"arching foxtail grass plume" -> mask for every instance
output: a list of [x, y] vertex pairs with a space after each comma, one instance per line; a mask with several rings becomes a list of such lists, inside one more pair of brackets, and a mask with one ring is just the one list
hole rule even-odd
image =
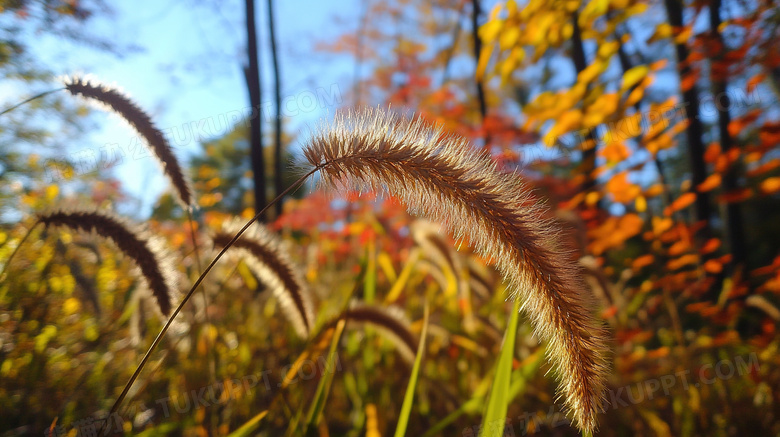
[[139, 276], [154, 297], [162, 314], [167, 317], [171, 313], [173, 296], [175, 288], [175, 269], [161, 239], [155, 237], [138, 227], [106, 211], [86, 209], [61, 209], [38, 214], [38, 222], [46, 226], [65, 227], [77, 232], [89, 232], [112, 241], [124, 255], [133, 259], [140, 272]]
[[418, 342], [411, 330], [411, 323], [401, 308], [394, 306], [383, 307], [369, 304], [354, 300], [341, 316], [331, 321], [330, 325], [335, 326], [339, 319], [346, 319], [349, 327], [352, 322], [373, 326], [377, 331], [391, 342], [404, 360], [409, 363], [414, 362]]
[[[307, 338], [311, 331], [314, 323], [313, 306], [310, 292], [298, 271], [282, 248], [279, 240], [267, 230], [259, 225], [255, 225], [248, 229], [232, 246], [233, 250], [241, 252], [249, 267], [272, 292], [278, 299], [284, 314], [292, 324], [297, 334], [303, 338]], [[224, 224], [222, 230], [214, 235], [212, 239], [217, 247], [225, 247], [239, 231], [244, 223], [237, 221], [231, 221]]]
[[596, 416], [603, 408], [604, 381], [606, 370], [606, 336], [601, 325], [591, 314], [591, 305], [577, 265], [561, 247], [552, 223], [544, 217], [543, 209], [516, 176], [500, 172], [487, 152], [475, 150], [465, 139], [446, 135], [439, 129], [432, 128], [419, 118], [412, 120], [399, 118], [381, 110], [368, 110], [337, 115], [334, 123], [319, 130], [304, 148], [304, 156], [321, 174], [322, 184], [331, 187], [345, 187], [388, 192], [402, 200], [412, 212], [445, 225], [457, 239], [466, 240], [484, 256], [493, 260], [504, 276], [512, 295], [522, 300], [522, 307], [532, 321], [537, 335], [548, 342], [547, 353], [560, 381], [561, 394], [575, 422], [583, 431], [592, 432], [597, 426]]
[[133, 102], [130, 98], [120, 91], [107, 85], [80, 77], [66, 77], [63, 81], [66, 90], [75, 96], [81, 96], [87, 99], [103, 104], [126, 120], [138, 133], [144, 140], [155, 155], [162, 166], [165, 174], [170, 180], [175, 190], [177, 198], [185, 208], [189, 208], [193, 201], [193, 192], [190, 181], [185, 175], [179, 162], [175, 156], [169, 143], [161, 131], [154, 124], [149, 116]]

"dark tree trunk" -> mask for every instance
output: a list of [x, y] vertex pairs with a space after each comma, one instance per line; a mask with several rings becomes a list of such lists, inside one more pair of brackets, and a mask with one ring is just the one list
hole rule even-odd
[[[711, 78], [714, 102], [718, 110], [718, 125], [720, 144], [724, 153], [733, 147], [733, 143], [728, 127], [731, 120], [729, 111], [730, 101], [727, 91], [728, 70], [723, 61], [723, 55], [725, 47], [719, 28], [721, 24], [720, 12], [721, 0], [711, 0], [709, 9], [710, 17], [710, 27], [713, 40], [715, 44], [715, 54], [711, 61]], [[746, 250], [743, 220], [739, 203], [727, 202], [726, 207], [726, 213], [725, 222], [727, 235], [734, 265], [744, 264], [747, 256]], [[736, 163], [724, 174], [722, 186], [724, 191], [728, 192], [738, 188], [738, 167]]]
[[[478, 63], [481, 55], [482, 47], [482, 43], [478, 33], [479, 27], [479, 17], [481, 14], [481, 8], [479, 0], [472, 0], [473, 9], [471, 18], [472, 24], [472, 35], [474, 46], [474, 52], [475, 62]], [[487, 111], [486, 99], [482, 80], [477, 79], [476, 82], [478, 103], [482, 126], [483, 130]], [[489, 144], [489, 136], [487, 132], [485, 132], [484, 141], [484, 145], [486, 148]]]
[[[672, 201], [665, 175], [664, 164], [657, 155], [652, 157], [659, 177], [659, 181], [664, 188], [662, 196], [663, 196], [664, 207], [670, 205]], [[621, 68], [624, 74], [634, 66], [625, 50], [620, 34], [616, 31], [614, 35], [614, 39], [618, 44], [618, 55]], [[642, 114], [642, 101], [640, 98], [634, 105], [637, 114]], [[637, 83], [628, 90], [629, 93], [638, 87], [640, 83]]]
[[[709, 228], [710, 206], [708, 193], [697, 193], [696, 189], [705, 179], [707, 175], [704, 159], [703, 128], [699, 115], [699, 97], [697, 87], [694, 85], [682, 91], [683, 102], [685, 109], [685, 114], [688, 124], [686, 134], [692, 177], [690, 192], [696, 194], [695, 211], [695, 217], [697, 221], [702, 221], [706, 224], [699, 238], [706, 238], [710, 235]], [[689, 60], [689, 51], [685, 43], [675, 44], [677, 63], [677, 67], [681, 83], [693, 72]], [[683, 27], [683, 7], [682, 0], [664, 0], [670, 24], [675, 30]]]
[[[273, 6], [273, 0], [268, 0], [268, 16], [269, 34], [273, 66], [274, 84], [275, 118], [274, 116], [274, 142], [274, 178], [275, 192], [278, 196], [285, 188], [283, 184], [282, 139], [281, 100], [280, 91], [281, 87], [275, 33]], [[281, 216], [283, 204], [283, 199], [279, 199], [275, 206], [276, 217]]]
[[[591, 144], [583, 144], [581, 169], [585, 177], [582, 187], [583, 191], [587, 192], [591, 191], [595, 188], [596, 184], [594, 173], [596, 169], [596, 159], [597, 139], [594, 131], [590, 130], [587, 135], [586, 142]], [[586, 69], [587, 63], [580, 28], [578, 22], [579, 15], [575, 12], [572, 17], [573, 30], [572, 37], [572, 58], [576, 71], [578, 74]]]
[[[253, 170], [255, 210], [258, 211], [266, 205], [265, 172], [265, 167], [263, 151], [261, 97], [261, 91], [259, 65], [259, 57], [256, 32], [254, 0], [245, 0], [246, 20], [248, 65], [244, 70], [249, 98], [253, 111], [250, 123], [250, 136], [251, 166]], [[265, 217], [260, 217], [261, 221], [265, 221]]]

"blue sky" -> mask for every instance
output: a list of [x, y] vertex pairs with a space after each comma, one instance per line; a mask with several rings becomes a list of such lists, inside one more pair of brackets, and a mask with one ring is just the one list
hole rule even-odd
[[[84, 73], [93, 75], [102, 81], [118, 85], [135, 99], [140, 106], [150, 113], [159, 127], [179, 134], [179, 139], [188, 128], [198, 132], [201, 139], [224, 132], [225, 120], [233, 120], [249, 106], [242, 69], [245, 58], [244, 2], [236, 0], [228, 2], [139, 0], [132, 2], [116, 2], [111, 17], [99, 16], [90, 22], [87, 33], [97, 35], [121, 47], [137, 46], [141, 50], [131, 50], [122, 57], [61, 41], [42, 34], [29, 44], [41, 61], [58, 74]], [[307, 132], [307, 126], [333, 114], [340, 101], [345, 105], [352, 85], [354, 66], [349, 58], [314, 51], [316, 43], [357, 28], [359, 8], [355, 2], [281, 1], [274, 2], [282, 82], [284, 121], [288, 132]], [[153, 159], [125, 159], [114, 171], [127, 191], [142, 200], [141, 212], [147, 213], [167, 183]], [[88, 137], [89, 146], [95, 149], [106, 144], [117, 144], [123, 148], [129, 148], [135, 133], [115, 117], [97, 117], [101, 129]], [[266, 1], [257, 1], [258, 28], [262, 55], [263, 96], [264, 108], [271, 108], [272, 92], [270, 53], [268, 44]], [[198, 149], [197, 141], [185, 139], [176, 144], [179, 157], [184, 158]]]

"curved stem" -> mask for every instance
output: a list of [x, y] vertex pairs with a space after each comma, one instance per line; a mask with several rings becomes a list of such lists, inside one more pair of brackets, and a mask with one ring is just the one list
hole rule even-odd
[[[256, 221], [273, 205], [280, 199], [302, 184], [308, 177], [312, 175], [322, 167], [317, 166], [294, 182], [274, 199], [264, 207], [238, 231], [231, 241], [221, 250], [201, 274], [177, 307], [159, 333], [145, 354], [140, 363], [126, 384], [124, 388], [112, 407], [107, 417], [111, 417], [116, 412], [132, 386], [150, 358], [152, 353], [157, 347], [182, 309], [208, 274], [225, 253], [252, 224]], [[101, 429], [100, 434], [108, 424], [108, 419]]]
[[18, 251], [19, 249], [28, 238], [31, 234], [33, 229], [41, 222], [37, 220], [28, 230], [11, 254], [4, 264], [3, 268], [0, 272], [0, 281], [2, 281], [5, 273], [12, 260]]
[[0, 116], [5, 114], [31, 101], [59, 91], [65, 90], [67, 88], [61, 88], [50, 90], [40, 93], [27, 99], [12, 106], [0, 112]]

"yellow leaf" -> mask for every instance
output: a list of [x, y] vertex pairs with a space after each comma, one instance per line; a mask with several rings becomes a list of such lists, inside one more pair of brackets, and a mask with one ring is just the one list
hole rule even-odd
[[690, 26], [685, 26], [674, 38], [675, 43], [678, 44], [683, 44], [685, 43], [691, 38], [692, 34], [692, 27]]
[[598, 192], [590, 192], [586, 195], [585, 202], [588, 206], [592, 206], [596, 205], [599, 200], [601, 196]]
[[59, 189], [57, 185], [50, 185], [46, 187], [45, 197], [47, 201], [53, 200], [58, 194], [59, 193]]
[[635, 205], [637, 212], [642, 212], [646, 211], [647, 207], [647, 202], [644, 196], [638, 196], [635, 202]]
[[653, 35], [649, 38], [647, 42], [648, 44], [657, 41], [668, 38], [672, 36], [672, 28], [670, 24], [666, 23], [662, 23], [657, 26], [655, 31]]
[[636, 3], [628, 8], [627, 8], [626, 12], [626, 16], [628, 17], [640, 14], [646, 11], [648, 7], [648, 3]]
[[578, 83], [588, 83], [592, 81], [601, 74], [604, 70], [604, 63], [597, 60], [591, 64], [578, 74], [578, 78], [577, 79]]
[[621, 91], [627, 90], [636, 84], [640, 81], [645, 78], [649, 71], [649, 68], [645, 65], [640, 65], [630, 69], [624, 74], [621, 87]]
[[495, 19], [488, 22], [481, 26], [479, 30], [479, 34], [480, 38], [485, 45], [488, 45], [495, 41], [501, 32], [503, 28], [503, 20]]
[[603, 60], [607, 61], [611, 57], [619, 50], [620, 44], [616, 41], [610, 41], [600, 45], [597, 52], [597, 56]]
[[476, 79], [481, 82], [483, 78], [492, 54], [492, 44], [486, 44], [483, 48], [481, 53], [479, 59], [476, 72]]
[[76, 313], [80, 310], [81, 306], [79, 300], [75, 298], [69, 298], [64, 302], [63, 307], [63, 312], [68, 316]]
[[500, 34], [499, 39], [499, 46], [501, 50], [507, 50], [515, 46], [519, 38], [520, 34], [520, 29], [516, 26], [512, 26], [507, 29]]

